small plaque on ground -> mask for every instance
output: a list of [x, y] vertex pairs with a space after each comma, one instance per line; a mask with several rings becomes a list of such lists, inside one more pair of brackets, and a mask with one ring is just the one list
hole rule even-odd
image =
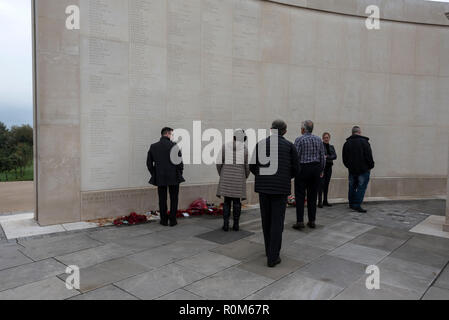
[[217, 243], [223, 245], [235, 242], [242, 239], [243, 239], [251, 236], [255, 234], [249, 231], [241, 230], [237, 232], [233, 231], [225, 232], [222, 229], [216, 230], [195, 236], [198, 238]]

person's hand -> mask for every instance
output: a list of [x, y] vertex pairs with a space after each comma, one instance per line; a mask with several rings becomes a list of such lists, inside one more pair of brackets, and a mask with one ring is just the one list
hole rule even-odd
[[324, 176], [324, 172], [322, 172], [320, 176], [322, 179]]

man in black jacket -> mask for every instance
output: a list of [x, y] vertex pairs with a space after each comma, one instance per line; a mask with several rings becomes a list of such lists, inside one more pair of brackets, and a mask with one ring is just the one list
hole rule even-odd
[[281, 263], [280, 254], [282, 243], [282, 235], [284, 228], [285, 215], [288, 197], [291, 193], [291, 180], [296, 176], [298, 169], [298, 159], [297, 152], [293, 144], [283, 137], [287, 131], [287, 126], [285, 122], [281, 120], [275, 120], [272, 125], [273, 134], [268, 138], [260, 142], [256, 147], [250, 166], [250, 170], [255, 176], [255, 192], [259, 193], [262, 222], [268, 266], [271, 268]]
[[[177, 226], [177, 218], [176, 218], [178, 207], [179, 189], [180, 184], [185, 181], [183, 177], [183, 172], [184, 166], [182, 160], [182, 155], [177, 144], [171, 141], [174, 130], [167, 127], [161, 130], [162, 137], [159, 142], [152, 145], [148, 153], [147, 162], [147, 167], [151, 175], [151, 179], [149, 183], [158, 187], [159, 205], [162, 225], [167, 226], [169, 222], [172, 227]], [[168, 216], [167, 195], [169, 189], [170, 195], [170, 216]], [[177, 155], [178, 159], [171, 158]]]
[[350, 208], [361, 213], [366, 213], [367, 211], [363, 209], [361, 205], [363, 202], [366, 190], [369, 183], [371, 170], [376, 166], [373, 159], [372, 150], [369, 142], [369, 138], [362, 136], [361, 128], [357, 126], [352, 129], [352, 136], [348, 138], [343, 148], [343, 161], [345, 166], [349, 171], [349, 196], [348, 194]]

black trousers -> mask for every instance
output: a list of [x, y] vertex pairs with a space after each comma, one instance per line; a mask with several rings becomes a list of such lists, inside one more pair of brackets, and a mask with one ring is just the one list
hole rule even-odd
[[[166, 186], [158, 187], [159, 204], [161, 219], [161, 221], [165, 223], [169, 220], [172, 222], [176, 222], [176, 217], [178, 209], [179, 192], [180, 186], [176, 185], [174, 186]], [[167, 204], [168, 190], [170, 193], [170, 217], [168, 214], [168, 208]]]
[[296, 208], [297, 220], [298, 223], [304, 223], [304, 205], [306, 197], [306, 191], [307, 193], [307, 198], [308, 216], [309, 222], [316, 222], [317, 195], [320, 182], [321, 170], [321, 164], [317, 163], [312, 163], [310, 164], [302, 164], [300, 173], [295, 180]]
[[235, 222], [239, 222], [241, 211], [242, 206], [240, 198], [237, 198], [225, 197], [223, 210], [223, 214], [224, 222], [228, 224], [231, 214], [231, 205], [233, 208], [233, 217]]
[[263, 233], [264, 233], [265, 248], [267, 257], [269, 263], [274, 262], [279, 258], [282, 245], [282, 236], [284, 228], [285, 215], [288, 195], [277, 195], [259, 194]]
[[328, 193], [330, 182], [332, 177], [333, 169], [332, 171], [332, 166], [326, 166], [324, 173], [324, 177], [320, 179], [320, 182], [318, 194], [318, 201], [321, 205], [323, 202], [323, 193], [324, 195], [324, 203], [328, 203]]

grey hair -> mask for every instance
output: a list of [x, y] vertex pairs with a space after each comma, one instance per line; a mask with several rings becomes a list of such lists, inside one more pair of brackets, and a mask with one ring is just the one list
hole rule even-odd
[[352, 133], [353, 135], [356, 134], [360, 134], [361, 132], [361, 128], [358, 126], [354, 126], [352, 129]]
[[274, 121], [273, 121], [272, 125], [272, 129], [277, 130], [278, 130], [278, 134], [281, 136], [285, 135], [287, 131], [287, 125], [285, 121], [279, 119]]
[[302, 123], [302, 129], [303, 129], [308, 133], [313, 133], [314, 128], [314, 124], [313, 121], [309, 120], [307, 120]]

